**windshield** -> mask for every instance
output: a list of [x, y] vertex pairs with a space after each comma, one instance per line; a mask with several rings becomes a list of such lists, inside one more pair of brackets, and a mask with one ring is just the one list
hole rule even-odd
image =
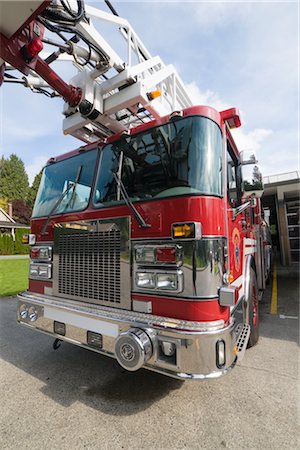
[[97, 149], [95, 149], [49, 165], [44, 168], [40, 185], [34, 207], [32, 217], [40, 217], [48, 215], [53, 209], [60, 198], [62, 198], [53, 212], [55, 214], [82, 210], [88, 205], [97, 157]]
[[101, 158], [94, 197], [94, 203], [99, 206], [106, 203], [114, 204], [123, 201], [114, 172], [118, 175], [132, 201], [189, 194], [194, 195], [205, 194], [222, 196], [222, 140], [220, 128], [212, 121], [204, 117], [193, 116], [177, 120], [164, 125], [133, 136], [124, 136], [118, 141], [104, 147]]

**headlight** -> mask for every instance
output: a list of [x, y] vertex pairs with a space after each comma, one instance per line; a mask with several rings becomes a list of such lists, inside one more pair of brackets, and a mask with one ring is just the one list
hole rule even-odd
[[151, 289], [155, 288], [155, 274], [150, 272], [137, 272], [136, 275], [136, 283], [137, 287], [143, 288], [146, 289]]
[[156, 286], [157, 284], [157, 289], [168, 290], [177, 290], [177, 274], [157, 274], [157, 281]]
[[31, 248], [30, 255], [31, 259], [45, 261], [51, 261], [52, 257], [52, 247], [50, 246], [35, 246]]
[[39, 266], [35, 264], [31, 264], [30, 267], [30, 276], [37, 277], [39, 273]]
[[153, 247], [139, 246], [141, 247], [136, 247], [135, 252], [136, 262], [139, 263], [151, 263], [155, 262], [156, 258], [156, 249]]
[[173, 273], [145, 272], [136, 272], [136, 287], [142, 290], [142, 289], [146, 290], [151, 289], [158, 291], [162, 291], [167, 290], [177, 292], [181, 292], [183, 288], [183, 276], [182, 271], [177, 271]]
[[30, 277], [34, 278], [49, 279], [51, 278], [51, 264], [39, 264], [31, 263], [29, 273]]

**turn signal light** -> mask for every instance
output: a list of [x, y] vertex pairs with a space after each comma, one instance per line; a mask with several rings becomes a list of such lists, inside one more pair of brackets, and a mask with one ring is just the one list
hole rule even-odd
[[172, 225], [172, 237], [175, 238], [192, 238], [201, 239], [202, 235], [202, 228], [201, 223], [197, 222], [192, 222], [190, 223], [177, 223]]
[[175, 225], [173, 228], [173, 237], [177, 237], [175, 238], [182, 237], [194, 237], [194, 229], [193, 225], [189, 224], [184, 224], [182, 225]]

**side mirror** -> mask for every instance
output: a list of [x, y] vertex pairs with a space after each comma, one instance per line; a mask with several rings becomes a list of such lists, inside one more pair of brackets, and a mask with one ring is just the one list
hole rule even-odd
[[263, 194], [264, 188], [263, 184], [262, 175], [259, 169], [258, 165], [254, 165], [254, 167], [242, 167], [242, 173], [243, 179], [242, 188], [247, 197], [252, 197], [261, 198]]
[[245, 150], [240, 152], [240, 162], [242, 166], [256, 164], [258, 163], [257, 159], [254, 153], [250, 150]]
[[263, 183], [262, 175], [259, 168], [257, 164], [257, 159], [255, 155], [252, 151], [247, 150], [240, 153], [240, 158], [242, 169], [242, 177], [243, 181], [242, 188], [243, 192], [245, 193], [247, 197], [254, 197], [258, 198], [262, 197], [264, 188]]

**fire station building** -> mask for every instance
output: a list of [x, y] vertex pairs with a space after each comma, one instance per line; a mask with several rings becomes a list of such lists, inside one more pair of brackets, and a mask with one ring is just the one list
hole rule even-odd
[[273, 245], [275, 245], [280, 253], [280, 257], [282, 265], [289, 266], [299, 264], [300, 242], [299, 237], [300, 219], [299, 221], [300, 201], [300, 171], [291, 172], [264, 177], [264, 193], [262, 199], [263, 206], [265, 213], [265, 220], [269, 223], [271, 232]]

